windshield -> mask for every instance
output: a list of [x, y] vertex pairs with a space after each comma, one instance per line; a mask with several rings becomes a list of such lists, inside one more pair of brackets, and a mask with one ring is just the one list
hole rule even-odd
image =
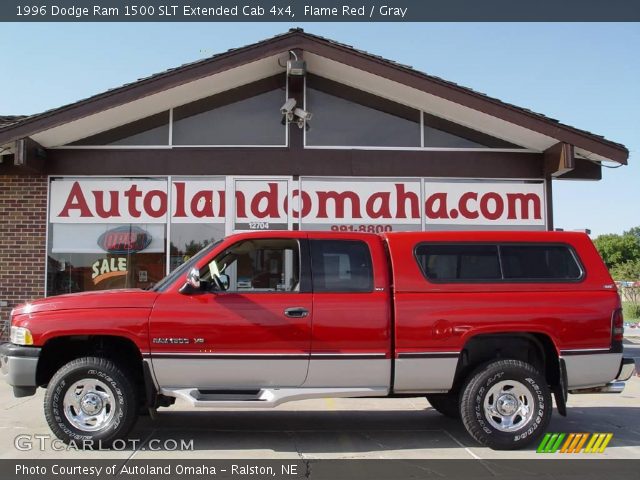
[[202, 249], [168, 275], [154, 285], [150, 290], [155, 291], [163, 291], [177, 279], [185, 274], [204, 256], [208, 254], [213, 249], [223, 241], [219, 240], [202, 248]]

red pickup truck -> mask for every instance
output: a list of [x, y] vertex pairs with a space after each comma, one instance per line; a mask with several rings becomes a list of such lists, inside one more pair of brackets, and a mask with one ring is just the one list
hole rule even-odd
[[2, 370], [17, 396], [33, 395], [37, 387], [46, 387], [45, 416], [53, 432], [64, 441], [98, 441], [105, 445], [127, 435], [141, 410], [171, 405], [179, 397], [195, 407], [273, 407], [287, 401], [323, 397], [426, 397], [433, 408], [446, 415], [461, 418], [471, 437], [494, 449], [517, 449], [540, 437], [550, 420], [553, 394], [559, 414], [565, 415], [568, 392], [621, 392], [634, 370], [633, 360], [622, 358], [623, 319], [616, 287], [588, 236], [578, 233], [544, 232], [445, 232], [372, 234], [274, 231], [234, 235], [205, 248], [149, 290], [117, 290], [57, 296], [22, 305], [12, 312], [11, 342], [1, 346]]

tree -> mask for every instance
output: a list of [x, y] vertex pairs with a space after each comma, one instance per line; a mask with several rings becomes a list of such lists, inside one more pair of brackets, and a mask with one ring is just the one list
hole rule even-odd
[[638, 226], [631, 228], [629, 231], [623, 232], [623, 235], [631, 235], [635, 236], [640, 242], [640, 226]]
[[609, 269], [630, 261], [635, 261], [640, 260], [640, 237], [628, 232], [622, 235], [614, 234], [607, 234], [599, 236], [595, 239], [594, 243], [605, 263]]
[[621, 298], [623, 302], [624, 315], [625, 319], [634, 319], [640, 317], [640, 260], [626, 262], [618, 265], [611, 269], [611, 274], [614, 279], [619, 282], [618, 287]]
[[640, 260], [627, 261], [627, 262], [616, 265], [609, 270], [614, 280], [618, 281], [631, 282], [636, 282], [640, 281]]

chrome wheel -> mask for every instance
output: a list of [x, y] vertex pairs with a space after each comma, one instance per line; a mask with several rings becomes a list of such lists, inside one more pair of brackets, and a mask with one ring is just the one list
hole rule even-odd
[[529, 423], [533, 417], [534, 411], [534, 400], [533, 395], [529, 389], [523, 384], [517, 381], [509, 380], [505, 380], [497, 383], [490, 388], [484, 399], [484, 411], [487, 421], [496, 429], [503, 432], [510, 432], [519, 430]]
[[112, 391], [106, 384], [99, 380], [91, 378], [88, 378], [74, 382], [66, 393], [63, 400], [63, 406], [65, 417], [73, 426], [79, 430], [87, 432], [93, 432], [98, 431], [108, 426], [114, 417], [115, 411], [115, 397]]

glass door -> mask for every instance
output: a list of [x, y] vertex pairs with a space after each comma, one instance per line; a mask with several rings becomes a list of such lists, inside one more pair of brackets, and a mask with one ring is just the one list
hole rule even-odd
[[289, 202], [290, 196], [290, 177], [235, 177], [230, 181], [233, 195], [230, 199], [232, 215], [227, 223], [229, 233], [266, 230], [292, 230], [292, 225]]

